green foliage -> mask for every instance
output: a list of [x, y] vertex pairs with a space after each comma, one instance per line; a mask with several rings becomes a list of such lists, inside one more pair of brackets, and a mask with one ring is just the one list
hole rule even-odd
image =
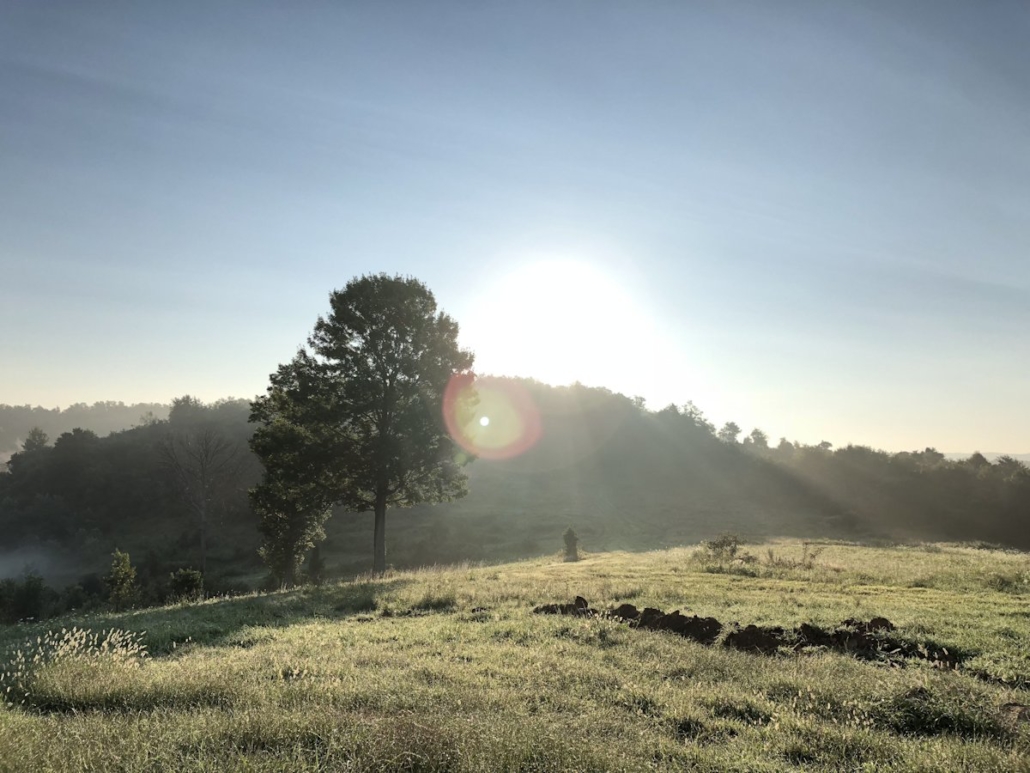
[[109, 600], [117, 612], [132, 605], [138, 595], [138, 589], [136, 583], [136, 569], [131, 563], [129, 554], [116, 549], [112, 556], [112, 562], [108, 573], [105, 579]]
[[[156, 574], [141, 571], [140, 582], [148, 595], [156, 598], [171, 566], [197, 561], [197, 515], [184, 505], [177, 482], [165, 464], [159, 449], [171, 429], [167, 421], [152, 421], [104, 437], [78, 427], [59, 435], [54, 443], [13, 454], [6, 474], [0, 473], [0, 525], [5, 551], [26, 547], [33, 552], [60, 553], [62, 571], [105, 571], [111, 551], [117, 546], [139, 556], [150, 548], [160, 549], [160, 560], [168, 565]], [[245, 492], [256, 478], [256, 460], [245, 452], [241, 473], [212, 500], [209, 522], [212, 537], [217, 536], [219, 562], [225, 562], [228, 545], [245, 547], [252, 566], [257, 567], [257, 539]], [[221, 401], [210, 404], [195, 404], [196, 409], [219, 433], [244, 449], [251, 430], [246, 420], [250, 405], [243, 401]], [[111, 417], [124, 415], [127, 428], [140, 414], [112, 410]], [[181, 544], [174, 538], [188, 530], [189, 539]], [[67, 415], [87, 418], [91, 412], [73, 412]], [[47, 566], [49, 555], [40, 562]]]
[[306, 349], [272, 375], [267, 394], [253, 403], [251, 420], [260, 424], [251, 446], [265, 466], [265, 479], [253, 492], [252, 503], [261, 516], [265, 540], [262, 554], [274, 573], [288, 584], [294, 580], [301, 557], [322, 537], [322, 527], [331, 504], [356, 512], [375, 511], [374, 572], [385, 571], [385, 508], [450, 501], [466, 494], [466, 482], [454, 441], [448, 436], [441, 417], [444, 391], [453, 375], [469, 371], [474, 357], [457, 345], [458, 323], [437, 309], [435, 298], [425, 285], [415, 279], [381, 274], [356, 278], [330, 296], [331, 314], [318, 319]]
[[169, 598], [174, 601], [197, 601], [204, 597], [204, 581], [203, 574], [198, 570], [190, 568], [181, 568], [169, 576]]

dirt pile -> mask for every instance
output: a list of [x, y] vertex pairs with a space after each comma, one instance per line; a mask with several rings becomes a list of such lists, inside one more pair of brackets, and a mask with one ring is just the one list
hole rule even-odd
[[902, 666], [904, 659], [922, 659], [941, 669], [956, 669], [960, 661], [958, 654], [934, 643], [917, 643], [890, 636], [896, 627], [886, 618], [875, 617], [867, 621], [846, 619], [832, 631], [805, 622], [795, 628], [725, 625], [713, 617], [685, 616], [678, 610], [669, 613], [650, 607], [639, 610], [632, 604], [623, 604], [608, 610], [592, 609], [583, 597], [577, 597], [572, 604], [549, 604], [536, 607], [534, 613], [608, 618], [626, 622], [630, 628], [670, 632], [706, 645], [714, 645], [723, 631], [728, 630], [721, 642], [722, 646], [756, 654], [773, 655], [782, 651], [797, 652], [812, 648], [828, 649], [864, 659], [882, 661]]

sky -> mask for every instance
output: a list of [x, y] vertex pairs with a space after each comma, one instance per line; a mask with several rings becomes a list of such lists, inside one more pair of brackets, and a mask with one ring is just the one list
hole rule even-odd
[[5, 0], [0, 15], [0, 403], [57, 406], [102, 400], [163, 401], [188, 393], [206, 400], [263, 393], [270, 373], [302, 345], [333, 291], [365, 272], [413, 275], [426, 282], [477, 354], [477, 372], [586, 383], [645, 398], [651, 408], [693, 400], [717, 425], [728, 420], [803, 442], [859, 443], [889, 450], [1030, 452], [1030, 12], [1026, 2], [603, 2], [46, 2]]

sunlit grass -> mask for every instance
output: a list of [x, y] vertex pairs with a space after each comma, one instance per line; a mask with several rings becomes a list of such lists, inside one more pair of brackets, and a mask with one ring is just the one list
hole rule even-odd
[[[100, 665], [59, 658], [40, 664], [25, 705], [0, 710], [0, 770], [647, 770], [1029, 770], [1030, 732], [1005, 705], [1030, 703], [1030, 693], [996, 680], [1030, 680], [1030, 614], [1020, 577], [1029, 569], [1027, 555], [949, 546], [876, 549], [829, 543], [811, 560], [813, 546], [782, 542], [744, 548], [756, 561], [715, 562], [696, 549], [590, 555], [574, 564], [557, 557], [495, 566], [464, 566], [399, 573], [329, 586], [56, 623], [60, 626], [143, 631], [150, 658], [111, 658]], [[629, 628], [611, 620], [533, 616], [533, 605], [584, 595], [595, 608], [625, 602], [718, 617], [722, 622], [833, 625], [848, 617], [886, 616], [899, 626], [898, 635], [917, 641], [934, 640], [964, 654], [959, 672], [941, 672], [919, 663], [895, 669], [833, 653], [762, 657]], [[56, 625], [15, 626], [0, 630], [0, 646], [10, 649]]]

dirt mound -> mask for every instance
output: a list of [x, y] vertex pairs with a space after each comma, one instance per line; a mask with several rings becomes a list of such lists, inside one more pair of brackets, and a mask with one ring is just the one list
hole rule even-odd
[[534, 613], [543, 614], [571, 615], [578, 616], [594, 616], [598, 614], [596, 610], [591, 610], [587, 602], [583, 597], [577, 596], [575, 600], [572, 604], [551, 604], [539, 606], [533, 609]]
[[779, 627], [765, 628], [749, 624], [745, 628], [730, 632], [723, 641], [724, 646], [747, 652], [755, 652], [768, 655], [776, 654], [781, 646], [789, 646], [789, 642], [786, 637], [784, 629]]
[[[867, 621], [847, 619], [832, 631], [805, 622], [793, 629], [748, 625], [742, 628], [734, 624], [722, 640], [722, 646], [756, 654], [771, 655], [784, 651], [798, 652], [807, 648], [824, 648], [864, 659], [885, 661], [902, 666], [904, 659], [922, 659], [943, 670], [957, 668], [961, 660], [958, 654], [934, 643], [915, 643], [890, 636], [896, 627], [885, 617], [875, 617]], [[706, 645], [714, 644], [726, 626], [715, 618], [683, 615], [678, 609], [670, 613], [650, 607], [639, 610], [633, 604], [626, 604], [604, 611], [592, 609], [584, 598], [577, 596], [572, 604], [550, 604], [536, 607], [533, 611], [540, 614], [604, 617], [627, 623], [632, 628], [673, 633]]]

